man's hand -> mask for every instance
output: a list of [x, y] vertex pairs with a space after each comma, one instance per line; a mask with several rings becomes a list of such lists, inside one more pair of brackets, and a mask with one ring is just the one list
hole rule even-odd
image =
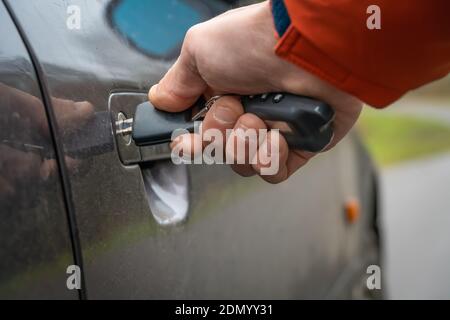
[[[0, 201], [8, 201], [12, 203], [17, 200], [23, 185], [38, 181], [45, 181], [57, 173], [57, 159], [44, 159], [37, 153], [25, 151], [13, 147], [0, 140]], [[19, 118], [17, 125], [24, 125], [23, 132], [41, 135], [36, 141], [46, 141], [51, 137], [48, 121], [44, 112], [44, 106], [41, 100], [30, 94], [9, 86], [0, 82], [0, 97], [8, 102], [4, 111], [6, 116], [4, 121], [14, 121], [14, 118]], [[91, 118], [94, 114], [94, 106], [88, 102], [77, 102], [52, 97], [52, 103], [62, 136], [72, 134]], [[66, 166], [70, 171], [77, 169], [80, 164], [80, 160], [65, 156]], [[27, 141], [29, 137], [25, 133], [24, 141], [13, 137], [11, 142], [29, 143], [34, 144], [34, 140]]]
[[[286, 92], [313, 97], [324, 101], [333, 107], [336, 114], [334, 131], [335, 135], [329, 148], [333, 146], [345, 136], [357, 120], [363, 104], [357, 99], [335, 88], [329, 84], [292, 64], [277, 57], [273, 50], [276, 44], [275, 34], [269, 2], [261, 3], [229, 11], [211, 20], [192, 27], [186, 35], [180, 57], [160, 82], [150, 89], [149, 98], [154, 106], [160, 109], [173, 112], [185, 110], [189, 107], [203, 94], [207, 99], [213, 95], [226, 93], [243, 94], [257, 94], [267, 92]], [[267, 128], [266, 123], [252, 114], [244, 114], [243, 108], [238, 99], [228, 96], [217, 100], [203, 121], [203, 131], [212, 128], [220, 129], [225, 134], [226, 129], [248, 128], [259, 129]], [[315, 154], [296, 150], [290, 150], [284, 138], [280, 135], [279, 170], [277, 174], [270, 176], [265, 175], [261, 177], [272, 184], [284, 181], [294, 172], [308, 161]], [[261, 173], [261, 165], [257, 164], [232, 165], [235, 171], [245, 177]], [[192, 141], [200, 138], [193, 135], [179, 137], [175, 143], [183, 143], [183, 150], [191, 152]], [[277, 133], [273, 132], [267, 135], [260, 147], [266, 146], [272, 135]], [[230, 139], [237, 138], [231, 134]]]

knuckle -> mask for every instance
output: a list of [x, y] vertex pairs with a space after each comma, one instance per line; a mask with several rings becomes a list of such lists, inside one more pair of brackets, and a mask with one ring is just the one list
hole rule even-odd
[[285, 181], [288, 178], [281, 178], [281, 179], [277, 177], [275, 178], [268, 176], [261, 176], [263, 180], [270, 184], [275, 185], [279, 184]]
[[250, 167], [246, 165], [231, 165], [232, 170], [236, 173], [242, 177], [251, 177], [256, 175], [256, 172]]
[[202, 29], [203, 29], [202, 24], [197, 24], [191, 27], [190, 27], [186, 33], [184, 40], [183, 47], [188, 50], [192, 49], [192, 48], [200, 36]]
[[191, 26], [186, 33], [186, 38], [189, 39], [193, 37], [194, 35], [198, 34], [199, 29], [200, 31], [201, 24], [197, 24], [192, 26]]
[[260, 177], [265, 181], [269, 183], [274, 185], [279, 184], [285, 181], [289, 178], [288, 172], [286, 168], [280, 168], [279, 172], [277, 174], [271, 175], [261, 175], [260, 173]]

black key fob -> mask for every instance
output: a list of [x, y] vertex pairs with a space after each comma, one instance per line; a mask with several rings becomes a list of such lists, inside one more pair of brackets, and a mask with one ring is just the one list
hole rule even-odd
[[334, 110], [327, 104], [321, 101], [307, 97], [284, 93], [273, 93], [254, 96], [246, 96], [242, 97], [242, 102], [246, 112], [255, 114], [267, 123], [270, 128], [275, 129], [279, 129], [282, 134], [291, 148], [301, 150], [313, 152], [318, 152], [324, 149], [331, 141], [333, 137], [333, 130]]
[[[307, 97], [284, 93], [269, 93], [255, 96], [242, 96], [241, 99], [246, 112], [255, 114], [266, 122], [271, 129], [279, 129], [291, 148], [305, 151], [318, 152], [322, 150], [331, 142], [333, 135], [333, 127], [334, 111], [329, 105], [321, 101]], [[146, 102], [138, 106], [135, 115], [132, 125], [132, 136], [137, 146], [153, 145], [170, 142], [174, 131], [178, 129], [184, 129], [190, 132], [194, 131], [194, 125], [191, 109], [178, 113], [169, 113], [155, 109], [150, 103]]]

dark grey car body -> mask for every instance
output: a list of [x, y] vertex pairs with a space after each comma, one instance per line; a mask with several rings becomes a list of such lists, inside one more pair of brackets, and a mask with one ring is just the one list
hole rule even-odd
[[[165, 170], [170, 182], [170, 160], [162, 160], [144, 165], [124, 165], [119, 155], [113, 127], [115, 115], [111, 107], [111, 95], [124, 95], [124, 108], [146, 99], [148, 88], [159, 80], [173, 62], [173, 56], [147, 54], [114, 28], [110, 16], [116, 2], [105, 0], [98, 1], [10, 0], [0, 2], [0, 83], [2, 91], [0, 98], [0, 120], [2, 133], [0, 144], [0, 298], [62, 298], [66, 299], [155, 298], [338, 298], [363, 297], [367, 266], [379, 263], [379, 239], [376, 224], [376, 170], [353, 132], [333, 150], [317, 157], [285, 183], [271, 186], [258, 178], [241, 178], [224, 165], [193, 165], [185, 167], [184, 189], [188, 191], [188, 217], [181, 223], [164, 227], [157, 222], [149, 204], [153, 201], [144, 183], [143, 172]], [[67, 122], [60, 100], [65, 103], [89, 102], [95, 114], [112, 112], [107, 124], [88, 134], [104, 147], [78, 157], [69, 152], [74, 140], [82, 140], [86, 133]], [[213, 16], [228, 8], [222, 1], [185, 1], [200, 6], [205, 19]], [[361, 218], [353, 225], [346, 220], [343, 208], [346, 200], [357, 198], [361, 204]], [[82, 290], [69, 290], [66, 285], [68, 265], [80, 265], [82, 272]], [[82, 11], [81, 29], [73, 30], [67, 27], [68, 5], [77, 5]], [[51, 170], [43, 166], [43, 161], [49, 161]]]

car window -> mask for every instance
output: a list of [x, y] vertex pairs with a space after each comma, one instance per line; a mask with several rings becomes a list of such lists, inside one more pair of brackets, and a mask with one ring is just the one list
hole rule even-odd
[[210, 18], [216, 7], [224, 8], [226, 4], [222, 1], [209, 0], [207, 4], [201, 1], [185, 0], [171, 0], [167, 1], [153, 0], [146, 1], [138, 0], [119, 0], [112, 3], [109, 14], [109, 20], [115, 31], [121, 36], [128, 40], [136, 47], [148, 55], [159, 58], [172, 58], [177, 55], [181, 47], [186, 32], [192, 26]]

